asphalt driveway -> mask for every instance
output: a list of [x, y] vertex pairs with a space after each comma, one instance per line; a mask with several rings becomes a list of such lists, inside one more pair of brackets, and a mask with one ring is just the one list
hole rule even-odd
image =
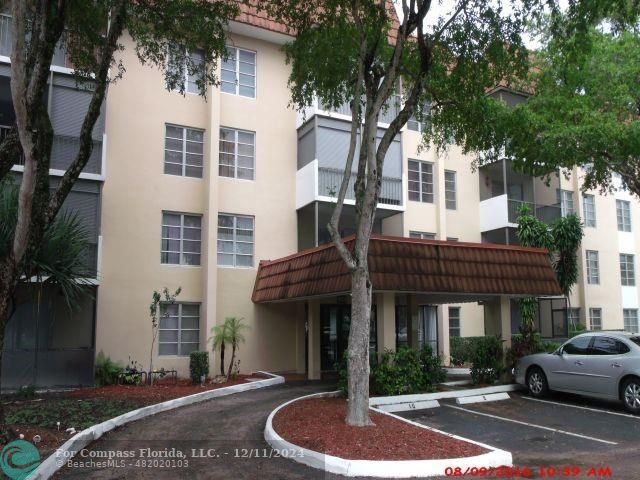
[[640, 416], [629, 415], [617, 404], [593, 401], [570, 395], [554, 395], [544, 400], [537, 400], [521, 393], [510, 393], [510, 400], [464, 405], [458, 405], [452, 400], [440, 401], [441, 407], [401, 414], [415, 421], [455, 434], [512, 452], [515, 467], [529, 467], [535, 478], [609, 478], [625, 480], [640, 480], [640, 468], [638, 452], [640, 441]]

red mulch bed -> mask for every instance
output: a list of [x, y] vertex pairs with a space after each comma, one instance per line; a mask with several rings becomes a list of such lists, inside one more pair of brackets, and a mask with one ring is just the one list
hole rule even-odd
[[201, 392], [235, 385], [245, 383], [247, 378], [262, 378], [257, 374], [255, 375], [239, 375], [235, 378], [223, 383], [207, 383], [203, 386], [199, 385], [193, 385], [190, 379], [178, 379], [177, 385], [173, 380], [167, 379], [160, 379], [151, 387], [147, 385], [109, 385], [101, 387], [95, 387], [84, 388], [68, 392], [67, 396], [71, 398], [93, 398], [100, 397], [117, 398], [141, 402], [142, 404], [149, 405]]
[[474, 444], [455, 439], [405, 422], [381, 413], [370, 411], [370, 416], [375, 425], [370, 427], [357, 427], [347, 426], [344, 421], [347, 407], [345, 398], [314, 398], [295, 402], [280, 410], [273, 419], [273, 427], [279, 435], [293, 444], [330, 455], [353, 460], [409, 460], [454, 458], [474, 456], [487, 453], [487, 450]]

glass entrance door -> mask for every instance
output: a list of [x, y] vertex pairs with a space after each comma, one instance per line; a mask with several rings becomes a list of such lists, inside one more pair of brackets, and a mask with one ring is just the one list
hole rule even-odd
[[[351, 316], [351, 305], [347, 304], [326, 304], [321, 306], [320, 312], [321, 324], [321, 371], [335, 371], [337, 363], [342, 359], [347, 348]], [[374, 305], [372, 308], [370, 330], [370, 358], [377, 353], [377, 331], [376, 310]]]
[[437, 313], [437, 307], [430, 305], [419, 305], [419, 312], [418, 337], [418, 347], [421, 348], [425, 345], [429, 345], [431, 348], [433, 353], [437, 355], [438, 349]]

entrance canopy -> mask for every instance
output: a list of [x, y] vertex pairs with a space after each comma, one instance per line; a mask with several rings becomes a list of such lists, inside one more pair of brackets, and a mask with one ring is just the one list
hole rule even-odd
[[[413, 239], [409, 238], [373, 235], [370, 243], [368, 260], [371, 282], [375, 291], [386, 291], [434, 294], [442, 298], [444, 303], [459, 297], [478, 300], [495, 296], [531, 297], [561, 295], [547, 250], [504, 245]], [[252, 298], [255, 303], [264, 303], [343, 294], [351, 290], [351, 279], [347, 268], [333, 244], [327, 244], [275, 260], [260, 262]], [[344, 242], [351, 251], [354, 244], [354, 237], [347, 237]]]

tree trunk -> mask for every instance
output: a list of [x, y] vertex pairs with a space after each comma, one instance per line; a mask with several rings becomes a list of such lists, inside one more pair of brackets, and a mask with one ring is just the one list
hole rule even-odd
[[232, 354], [230, 364], [228, 368], [227, 375], [227, 380], [229, 379], [231, 375], [236, 354], [236, 342], [232, 342]]
[[[15, 268], [10, 264], [10, 259], [0, 264], [0, 393], [2, 389], [2, 361], [3, 357], [5, 332], [12, 310], [10, 305], [15, 290], [16, 280]], [[0, 441], [9, 442], [12, 433], [5, 420], [4, 408], [0, 400]]]
[[225, 344], [223, 341], [220, 346], [220, 373], [223, 377], [225, 374], [224, 364], [225, 352]]
[[348, 344], [348, 390], [349, 394], [346, 423], [353, 426], [365, 426], [373, 424], [369, 417], [369, 352], [370, 322], [372, 295], [371, 285], [366, 268], [360, 267], [352, 272], [352, 304], [351, 321]]

